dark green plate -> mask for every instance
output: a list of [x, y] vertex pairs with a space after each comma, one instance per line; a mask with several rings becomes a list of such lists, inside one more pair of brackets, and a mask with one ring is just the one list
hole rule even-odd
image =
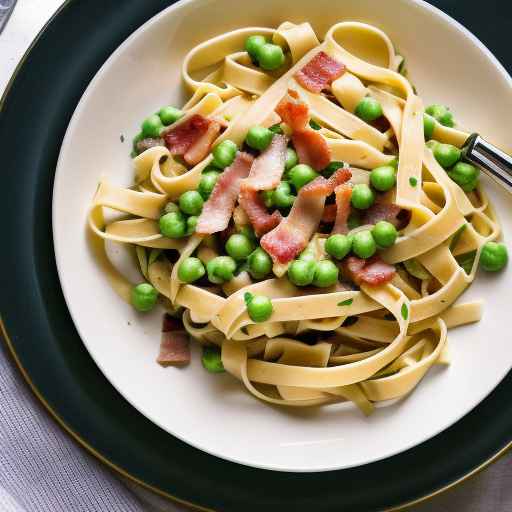
[[[423, 498], [450, 486], [483, 466], [506, 448], [512, 438], [512, 374], [508, 376], [486, 400], [454, 426], [427, 442], [395, 457], [353, 469], [313, 474], [280, 473], [246, 467], [215, 458], [189, 446], [161, 430], [130, 406], [113, 388], [95, 365], [78, 337], [63, 300], [55, 267], [51, 230], [51, 202], [54, 171], [62, 139], [73, 111], [87, 85], [104, 61], [123, 40], [147, 20], [173, 2], [168, 0], [70, 0], [46, 27], [24, 58], [3, 101], [0, 120], [0, 137], [2, 152], [2, 232], [0, 309], [11, 348], [32, 386], [53, 413], [74, 436], [103, 460], [127, 475], [171, 497], [214, 510], [283, 512], [292, 506], [295, 512], [345, 510], [372, 511], [392, 508]], [[436, 3], [469, 26], [497, 54], [508, 69], [512, 68], [508, 36], [511, 21], [499, 0], [488, 0], [482, 10], [479, 3], [444, 0]]]

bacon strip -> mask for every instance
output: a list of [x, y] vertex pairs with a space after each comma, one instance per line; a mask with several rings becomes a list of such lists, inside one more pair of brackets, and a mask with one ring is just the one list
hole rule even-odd
[[289, 90], [288, 92], [288, 96], [283, 99], [278, 105], [275, 110], [282, 120], [285, 123], [290, 127], [292, 131], [302, 131], [308, 128], [309, 119], [310, 119], [308, 106], [304, 103], [298, 100], [298, 96], [295, 91]]
[[251, 155], [243, 152], [238, 152], [233, 163], [225, 169], [217, 181], [216, 185], [209, 198], [204, 205], [196, 227], [196, 232], [200, 234], [212, 234], [226, 229], [234, 209], [240, 191], [240, 187], [243, 179], [247, 177], [254, 159]]
[[335, 224], [330, 234], [346, 234], [349, 230], [347, 224], [348, 218], [350, 214], [352, 189], [351, 186], [347, 184], [343, 184], [335, 189], [336, 201], [336, 215]]
[[212, 121], [198, 114], [194, 114], [189, 118], [170, 129], [162, 135], [165, 143], [171, 154], [178, 155], [185, 155], [194, 144], [205, 135]]
[[257, 190], [244, 187], [242, 187], [239, 197], [239, 203], [240, 205], [246, 213], [254, 229], [257, 236], [261, 236], [276, 227], [282, 221], [282, 216], [279, 211], [275, 210], [272, 214], [269, 214], [265, 205]]
[[362, 219], [362, 224], [375, 224], [383, 220], [390, 222], [397, 227], [400, 223], [398, 216], [401, 211], [400, 207], [394, 204], [377, 201], [371, 207], [366, 210]]
[[248, 216], [257, 236], [263, 235], [278, 225], [282, 218], [281, 214], [277, 210], [270, 215], [257, 191], [264, 190], [270, 190], [274, 188], [279, 184], [285, 168], [287, 145], [288, 140], [286, 136], [282, 135], [274, 135], [270, 146], [266, 149], [254, 160], [248, 178], [242, 181], [239, 198], [239, 203]]
[[195, 165], [203, 160], [209, 154], [211, 146], [220, 133], [221, 125], [215, 121], [210, 121], [210, 122], [206, 131], [196, 142], [192, 144], [184, 155], [184, 160], [190, 165]]
[[299, 100], [295, 91], [289, 89], [288, 96], [281, 101], [277, 106], [276, 111], [282, 119], [293, 131], [292, 140], [300, 162], [309, 165], [319, 171], [326, 167], [330, 161], [330, 150], [324, 137], [319, 133], [309, 127], [309, 109], [307, 105]]
[[163, 321], [160, 350], [157, 361], [161, 366], [166, 367], [170, 365], [177, 365], [188, 364], [191, 358], [188, 333], [185, 330], [181, 321], [172, 318], [166, 314]]
[[324, 52], [320, 51], [299, 71], [295, 74], [295, 78], [303, 87], [312, 92], [319, 93], [345, 72], [345, 65], [332, 58]]
[[271, 190], [279, 185], [285, 166], [288, 138], [284, 135], [277, 134], [273, 136], [271, 144], [255, 159], [252, 165], [249, 176], [242, 184], [242, 188], [248, 188], [256, 190]]
[[325, 223], [332, 223], [334, 222], [336, 218], [337, 208], [336, 204], [329, 204], [324, 207], [324, 210], [322, 216], [321, 221]]
[[292, 140], [300, 162], [301, 163], [309, 165], [319, 172], [326, 167], [331, 161], [330, 150], [324, 137], [317, 131], [310, 129], [302, 131], [294, 132], [292, 136]]
[[320, 176], [307, 185], [300, 189], [298, 196], [293, 205], [289, 215], [275, 228], [261, 238], [260, 244], [271, 257], [275, 263], [285, 264], [294, 259], [307, 245], [310, 239], [317, 229], [322, 216], [326, 197], [332, 193], [337, 186], [349, 180], [352, 173], [347, 169], [340, 169], [327, 180]]
[[392, 280], [395, 274], [395, 267], [382, 261], [378, 255], [366, 260], [354, 256], [350, 256], [342, 262], [342, 272], [344, 276], [349, 278], [355, 283], [359, 285], [364, 283], [375, 286], [389, 282]]

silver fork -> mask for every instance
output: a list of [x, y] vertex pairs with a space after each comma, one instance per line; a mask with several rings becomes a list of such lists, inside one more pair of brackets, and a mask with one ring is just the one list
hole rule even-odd
[[2, 32], [11, 14], [14, 9], [17, 0], [0, 0], [0, 33]]

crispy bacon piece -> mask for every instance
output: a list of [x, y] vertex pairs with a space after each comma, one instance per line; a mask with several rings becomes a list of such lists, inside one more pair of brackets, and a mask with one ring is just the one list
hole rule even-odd
[[375, 286], [389, 282], [392, 280], [395, 274], [395, 267], [382, 261], [378, 255], [366, 260], [354, 256], [350, 256], [342, 262], [342, 271], [344, 276], [349, 278], [355, 283], [359, 285], [364, 283]]
[[401, 212], [401, 208], [394, 204], [377, 201], [371, 207], [366, 210], [362, 219], [362, 224], [375, 224], [383, 220], [390, 222], [397, 227], [400, 223], [398, 216]]
[[342, 184], [335, 189], [336, 201], [336, 215], [335, 224], [332, 230], [331, 234], [346, 234], [349, 230], [347, 224], [348, 218], [350, 213], [352, 189], [350, 185], [346, 184]]
[[332, 223], [335, 221], [336, 217], [337, 208], [336, 204], [329, 204], [324, 207], [324, 210], [322, 216], [321, 221], [325, 223]]
[[327, 180], [320, 176], [302, 188], [299, 192], [298, 196], [293, 205], [289, 215], [275, 228], [261, 238], [260, 244], [271, 257], [275, 263], [285, 264], [295, 258], [306, 246], [319, 225], [323, 212], [326, 197], [332, 193], [337, 186], [349, 180], [352, 173], [347, 169], [339, 169]]
[[261, 153], [253, 162], [248, 178], [242, 181], [239, 198], [239, 203], [249, 218], [250, 222], [254, 228], [257, 236], [263, 235], [278, 225], [282, 218], [281, 214], [277, 211], [269, 214], [258, 192], [261, 190], [270, 190], [276, 187], [280, 182], [285, 166], [287, 146], [288, 138], [283, 135], [274, 135], [270, 146]]
[[292, 140], [300, 162], [309, 165], [318, 171], [323, 169], [331, 162], [330, 150], [324, 137], [317, 131], [310, 129], [302, 131], [294, 132], [292, 136]]
[[254, 160], [248, 178], [243, 181], [242, 188], [248, 188], [256, 190], [270, 190], [279, 185], [285, 166], [288, 138], [284, 135], [277, 134], [273, 136], [271, 144]]
[[304, 103], [298, 100], [298, 96], [296, 92], [292, 90], [288, 90], [288, 97], [286, 97], [280, 102], [276, 108], [277, 114], [281, 117], [282, 121], [288, 125], [293, 131], [302, 131], [308, 128], [309, 119], [310, 119], [308, 106]]
[[238, 152], [234, 162], [228, 167], [224, 171], [219, 178], [209, 198], [204, 205], [196, 227], [196, 232], [200, 234], [212, 234], [226, 229], [233, 212], [237, 198], [239, 194], [242, 180], [247, 177], [254, 159], [251, 155], [243, 152]]
[[249, 218], [250, 222], [254, 229], [257, 236], [261, 236], [276, 227], [281, 222], [282, 218], [281, 214], [276, 210], [271, 214], [269, 214], [257, 190], [244, 187], [242, 187], [239, 197], [239, 203], [246, 213]]
[[319, 133], [309, 127], [309, 109], [307, 105], [299, 100], [296, 92], [292, 90], [288, 90], [288, 96], [281, 101], [277, 107], [276, 111], [282, 119], [293, 131], [292, 141], [297, 152], [300, 162], [309, 165], [317, 170], [321, 170], [329, 164], [330, 160], [330, 150], [324, 137]]
[[299, 71], [295, 75], [296, 80], [305, 88], [310, 91], [315, 93], [319, 93], [345, 72], [345, 65], [332, 58], [324, 52], [320, 51]]
[[184, 155], [185, 161], [190, 165], [194, 165], [202, 161], [209, 154], [211, 146], [214, 141], [219, 135], [221, 128], [220, 124], [215, 121], [210, 121], [210, 122], [206, 131], [196, 142], [192, 144]]
[[181, 365], [190, 363], [190, 353], [189, 338], [188, 334], [185, 330], [181, 321], [173, 318], [166, 314], [163, 320], [160, 350], [157, 361], [160, 365], [166, 367], [170, 365]]
[[185, 155], [207, 132], [210, 125], [215, 122], [204, 117], [198, 114], [194, 114], [189, 118], [173, 127], [163, 134], [163, 137], [165, 144], [171, 153], [175, 155]]
[[214, 140], [218, 137], [221, 127], [220, 123], [211, 119], [207, 119], [197, 113], [190, 117], [165, 133], [164, 132], [163, 138], [166, 146], [173, 155], [183, 155], [186, 162], [190, 165], [195, 165], [206, 157], [210, 151], [211, 146]]

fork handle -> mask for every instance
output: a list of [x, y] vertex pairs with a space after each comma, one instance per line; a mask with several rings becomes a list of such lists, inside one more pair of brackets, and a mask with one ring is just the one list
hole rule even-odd
[[508, 190], [512, 194], [512, 157], [502, 151], [482, 138], [479, 134], [475, 133], [468, 137], [462, 149], [462, 154], [464, 159], [478, 166], [482, 171]]

